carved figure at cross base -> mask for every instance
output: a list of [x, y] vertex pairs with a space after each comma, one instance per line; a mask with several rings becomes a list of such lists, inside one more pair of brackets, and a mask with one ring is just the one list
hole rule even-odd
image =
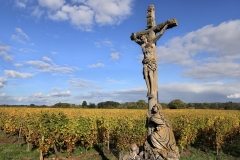
[[159, 38], [164, 34], [166, 30], [177, 26], [177, 19], [168, 20], [160, 24], [156, 25], [155, 20], [155, 9], [153, 5], [149, 5], [147, 11], [147, 29], [141, 31], [136, 33], [132, 33], [130, 38], [142, 47], [143, 57], [142, 63], [143, 65], [143, 74], [148, 90], [147, 94], [148, 100], [147, 127], [147, 133], [148, 137], [143, 146], [143, 151], [136, 156], [127, 156], [132, 159], [139, 158], [145, 160], [179, 160], [180, 156], [179, 155], [178, 148], [176, 145], [175, 138], [172, 129], [168, 120], [163, 111], [161, 106], [158, 102], [158, 77], [157, 64], [156, 43]]

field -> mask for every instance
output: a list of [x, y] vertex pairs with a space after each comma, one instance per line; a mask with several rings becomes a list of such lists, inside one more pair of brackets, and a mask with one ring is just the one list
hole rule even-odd
[[[116, 109], [87, 109], [65, 108], [0, 108], [0, 129], [4, 134], [17, 137], [17, 141], [22, 140], [27, 150], [32, 152], [36, 151], [40, 153], [40, 157], [48, 157], [53, 154], [58, 157], [63, 155], [70, 156], [79, 151], [79, 154], [88, 152], [93, 149], [106, 150], [112, 153], [117, 157], [122, 152], [127, 150], [130, 143], [135, 142], [140, 146], [144, 143], [146, 136], [146, 130], [145, 126], [146, 118], [146, 110]], [[236, 157], [240, 155], [240, 144], [236, 146], [236, 140], [238, 140], [240, 129], [240, 111], [212, 110], [195, 110], [197, 109], [171, 110], [167, 109], [163, 111], [168, 115], [171, 122], [174, 133], [181, 153], [183, 153], [190, 148], [194, 147], [203, 152], [211, 151], [220, 156], [224, 152], [232, 155]]]

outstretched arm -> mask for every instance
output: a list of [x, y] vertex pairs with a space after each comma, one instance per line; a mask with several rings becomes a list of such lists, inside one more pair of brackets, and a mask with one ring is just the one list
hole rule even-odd
[[163, 35], [168, 26], [168, 24], [167, 24], [161, 29], [160, 33], [151, 41], [154, 43]]

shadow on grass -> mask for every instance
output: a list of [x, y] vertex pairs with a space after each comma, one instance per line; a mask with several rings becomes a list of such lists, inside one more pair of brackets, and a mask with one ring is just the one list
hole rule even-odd
[[102, 158], [102, 160], [111, 160], [109, 159], [105, 156], [105, 155], [103, 150], [97, 145], [95, 145], [94, 148], [99, 154]]

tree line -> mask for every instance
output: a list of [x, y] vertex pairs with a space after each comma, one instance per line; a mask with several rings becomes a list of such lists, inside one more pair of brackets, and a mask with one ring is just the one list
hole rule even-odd
[[[26, 105], [0, 105], [0, 107], [29, 107], [33, 108], [36, 107], [40, 107], [47, 108], [45, 107], [58, 108], [93, 108], [114, 109], [144, 109], [148, 108], [148, 104], [143, 100], [139, 100], [136, 102], [129, 102], [121, 103], [113, 101], [110, 101], [100, 102], [96, 104], [94, 103], [87, 103], [87, 101], [83, 101], [82, 104], [76, 105], [78, 104], [62, 103], [60, 102], [53, 105], [52, 106], [42, 105], [39, 106], [34, 104]], [[179, 99], [175, 99], [168, 103], [159, 103], [161, 104], [163, 108], [176, 109], [213, 109], [236, 110], [240, 110], [240, 102], [231, 102], [233, 101], [225, 102], [215, 102], [207, 103], [209, 102], [197, 103], [192, 103], [194, 102], [189, 103], [185, 103], [181, 100]]]

